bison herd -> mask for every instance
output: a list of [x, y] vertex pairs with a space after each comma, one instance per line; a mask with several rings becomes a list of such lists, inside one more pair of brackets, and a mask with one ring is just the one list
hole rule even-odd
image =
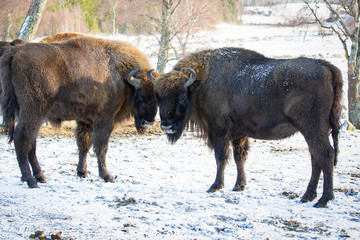
[[[137, 131], [141, 133], [149, 126], [153, 124], [159, 107], [162, 129], [171, 143], [175, 143], [186, 129], [191, 128], [207, 141], [209, 147], [214, 150], [217, 167], [216, 179], [207, 191], [214, 192], [224, 187], [224, 170], [232, 147], [237, 169], [237, 177], [233, 191], [243, 191], [246, 185], [245, 162], [250, 145], [249, 138], [271, 140], [287, 138], [297, 132], [301, 133], [307, 142], [311, 158], [312, 169], [310, 181], [300, 202], [313, 201], [317, 195], [317, 185], [322, 171], [324, 179], [322, 195], [314, 207], [325, 207], [329, 200], [334, 199], [333, 188], [333, 169], [337, 162], [339, 125], [341, 111], [342, 79], [340, 70], [326, 61], [307, 58], [287, 59], [273, 59], [243, 48], [222, 48], [195, 52], [183, 57], [169, 73], [159, 74], [152, 69], [147, 56], [134, 46], [126, 42], [96, 38], [75, 33], [61, 33], [47, 38], [38, 43], [33, 43], [16, 40], [12, 42], [0, 42], [0, 55], [1, 103], [5, 129], [9, 136], [9, 142], [13, 141], [21, 174], [21, 180], [26, 182], [30, 188], [38, 187], [38, 182], [45, 183], [46, 179], [37, 160], [36, 149], [36, 139], [42, 123], [46, 120], [60, 127], [62, 121], [76, 120], [76, 135], [79, 157], [77, 172], [80, 177], [87, 177], [87, 153], [92, 145], [97, 157], [100, 177], [107, 182], [115, 182], [106, 167], [106, 154], [110, 136], [116, 124], [133, 117]], [[331, 131], [332, 145], [328, 138]]]

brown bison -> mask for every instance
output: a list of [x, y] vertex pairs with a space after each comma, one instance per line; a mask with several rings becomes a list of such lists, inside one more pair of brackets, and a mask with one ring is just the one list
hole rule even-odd
[[[215, 181], [208, 191], [213, 192], [224, 187], [224, 169], [228, 159], [230, 141], [232, 145], [234, 157], [237, 167], [237, 178], [234, 191], [244, 190], [246, 183], [244, 166], [249, 148], [248, 138], [271, 140], [286, 138], [292, 135], [298, 131], [302, 133], [308, 144], [312, 162], [312, 175], [306, 191], [302, 198], [302, 202], [312, 201], [316, 196], [316, 190], [321, 170], [324, 175], [324, 188], [322, 196], [315, 206], [324, 208], [328, 201], [334, 198], [333, 191], [333, 168], [336, 163], [338, 148], [339, 119], [341, 111], [342, 80], [341, 71], [326, 61], [306, 58], [288, 59], [271, 59], [252, 51], [239, 48], [223, 48], [212, 50], [205, 50], [191, 54], [178, 62], [170, 72], [159, 76], [155, 83], [155, 91], [161, 118], [161, 127], [167, 135], [170, 142], [174, 143], [179, 139], [186, 125], [196, 128], [208, 142], [209, 147], [214, 149], [217, 166], [217, 172]], [[334, 148], [330, 144], [328, 135], [331, 128]]]
[[[79, 162], [77, 168], [78, 176], [87, 177], [86, 156], [92, 144], [97, 157], [100, 177], [109, 182], [113, 182], [114, 178], [108, 173], [105, 160], [109, 138], [115, 124], [133, 115], [138, 132], [143, 132], [145, 128], [153, 123], [157, 110], [153, 83], [149, 81], [147, 75], [150, 65], [147, 57], [135, 47], [128, 43], [87, 37], [80, 37], [59, 43], [29, 43], [13, 47], [2, 56], [0, 64], [0, 69], [3, 92], [2, 106], [5, 126], [9, 134], [10, 140], [14, 142], [17, 158], [22, 176], [22, 181], [26, 181], [30, 188], [38, 187], [37, 182], [46, 182], [36, 156], [36, 138], [41, 125], [45, 119], [56, 125], [60, 125], [63, 120], [77, 120], [76, 136], [79, 153]], [[18, 115], [18, 122], [15, 129], [14, 115]], [[32, 176], [29, 162], [32, 169]]]

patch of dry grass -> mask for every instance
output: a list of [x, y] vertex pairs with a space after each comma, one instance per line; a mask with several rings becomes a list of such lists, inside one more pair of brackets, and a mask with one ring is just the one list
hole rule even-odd
[[[42, 126], [39, 133], [39, 137], [63, 136], [66, 137], [75, 137], [76, 123], [72, 121], [70, 122], [64, 122], [61, 127], [56, 127], [49, 124]], [[138, 135], [137, 131], [134, 125], [134, 120], [129, 120], [116, 127], [111, 136], [114, 137], [123, 137], [127, 136]], [[153, 135], [159, 135], [163, 134], [163, 133], [160, 127], [160, 120], [156, 118], [154, 125], [148, 128], [142, 135], [148, 136]], [[0, 136], [4, 136], [8, 135], [4, 132], [4, 127], [0, 126]]]

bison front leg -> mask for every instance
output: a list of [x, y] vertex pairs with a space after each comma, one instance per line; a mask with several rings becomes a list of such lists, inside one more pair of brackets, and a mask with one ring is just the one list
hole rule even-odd
[[109, 123], [105, 123], [104, 121], [100, 121], [98, 125], [95, 129], [94, 136], [93, 135], [94, 141], [94, 150], [97, 156], [98, 162], [99, 176], [105, 180], [105, 182], [115, 182], [115, 180], [108, 172], [106, 165], [106, 155], [108, 148], [108, 142], [114, 125]]
[[236, 183], [233, 189], [233, 191], [242, 191], [245, 189], [246, 183], [246, 178], [245, 174], [244, 167], [246, 161], [247, 155], [249, 148], [249, 142], [247, 137], [242, 138], [238, 139], [232, 141], [234, 158], [237, 168], [237, 178]]
[[227, 163], [229, 154], [229, 141], [225, 139], [225, 135], [224, 137], [210, 137], [210, 141], [212, 145], [214, 148], [216, 161], [217, 169], [216, 177], [215, 181], [208, 190], [208, 192], [214, 192], [219, 190], [223, 188], [224, 186], [224, 173], [225, 167]]
[[77, 124], [76, 132], [76, 136], [77, 144], [79, 152], [79, 161], [77, 167], [77, 175], [84, 178], [88, 177], [87, 166], [87, 155], [90, 149], [91, 145], [91, 133], [93, 129], [92, 125], [82, 122], [78, 121]]

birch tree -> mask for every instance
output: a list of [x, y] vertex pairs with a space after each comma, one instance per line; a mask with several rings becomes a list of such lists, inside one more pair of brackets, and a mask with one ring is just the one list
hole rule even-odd
[[[345, 56], [347, 60], [348, 70], [348, 113], [349, 121], [358, 129], [360, 129], [360, 48], [359, 50], [360, 42], [359, 34], [360, 22], [360, 11], [359, 0], [338, 1], [338, 4], [333, 4], [328, 0], [323, 0], [332, 15], [333, 23], [331, 24], [324, 24], [319, 18], [317, 12], [319, 1], [317, 0], [313, 6], [307, 0], [303, 0], [310, 10], [316, 21], [322, 28], [331, 29], [338, 37], [344, 49]], [[350, 24], [344, 19], [350, 19], [351, 19]], [[351, 46], [347, 45], [350, 39]]]
[[[145, 14], [146, 19], [155, 29], [160, 35], [152, 34], [155, 37], [159, 44], [157, 67], [157, 71], [160, 73], [164, 72], [166, 65], [169, 60], [169, 51], [172, 45], [171, 42], [178, 37], [183, 53], [190, 36], [196, 22], [198, 22], [202, 15], [202, 13], [208, 10], [208, 4], [213, 1], [198, 0], [196, 9], [194, 4], [191, 4], [189, 0], [155, 0], [148, 3], [152, 5]], [[184, 34], [184, 37], [179, 35]]]
[[18, 37], [20, 39], [26, 40], [29, 41], [34, 39], [36, 35], [37, 30], [41, 20], [41, 16], [43, 11], [45, 8], [47, 0], [33, 0], [32, 4], [31, 5], [19, 32]]

